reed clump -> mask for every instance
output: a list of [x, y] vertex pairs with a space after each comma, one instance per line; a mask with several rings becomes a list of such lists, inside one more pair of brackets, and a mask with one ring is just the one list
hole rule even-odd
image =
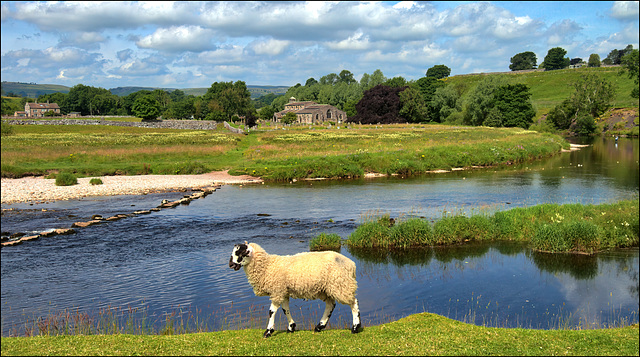
[[311, 251], [328, 250], [336, 250], [340, 249], [341, 245], [342, 238], [337, 234], [333, 233], [329, 234], [326, 233], [322, 233], [312, 239], [309, 244]]
[[638, 198], [615, 203], [595, 205], [571, 204], [546, 204], [497, 212], [493, 215], [479, 214], [468, 217], [463, 214], [446, 214], [433, 224], [422, 218], [412, 218], [400, 221], [393, 225], [389, 224], [390, 219], [388, 214], [365, 218], [364, 222], [353, 232], [345, 242], [348, 246], [356, 248], [403, 248], [423, 246], [450, 245], [476, 241], [507, 240], [526, 242], [535, 250], [554, 252], [572, 252], [589, 254], [609, 249], [638, 246], [639, 239]]

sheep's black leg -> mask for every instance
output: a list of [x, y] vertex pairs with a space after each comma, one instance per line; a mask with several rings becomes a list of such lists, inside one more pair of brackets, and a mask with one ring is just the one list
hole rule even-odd
[[287, 331], [288, 333], [292, 333], [295, 331], [296, 325], [290, 313], [289, 304], [289, 300], [288, 298], [283, 301], [282, 306], [283, 311], [286, 316], [288, 320], [288, 326]]
[[326, 304], [324, 313], [322, 318], [319, 323], [315, 328], [315, 332], [319, 332], [323, 330], [326, 326], [331, 315], [336, 305], [335, 300], [331, 299], [332, 298], [328, 298], [324, 300], [325, 304]]
[[271, 302], [271, 305], [269, 311], [269, 320], [267, 328], [263, 335], [264, 338], [270, 337], [273, 333], [274, 331], [275, 319], [275, 315], [279, 307], [279, 305], [274, 303], [275, 302]]

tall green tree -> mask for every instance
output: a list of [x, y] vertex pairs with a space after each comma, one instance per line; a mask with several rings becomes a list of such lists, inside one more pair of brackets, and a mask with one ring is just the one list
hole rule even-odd
[[160, 105], [153, 94], [148, 94], [137, 98], [132, 108], [135, 115], [139, 117], [144, 121], [148, 121], [156, 119], [160, 113]]
[[526, 70], [535, 69], [537, 65], [537, 59], [536, 54], [530, 51], [519, 53], [514, 56], [510, 59], [511, 63], [509, 67], [512, 71]]
[[425, 76], [428, 77], [432, 77], [438, 79], [440, 79], [445, 78], [449, 76], [451, 72], [451, 69], [442, 63], [441, 65], [435, 65], [427, 70]]
[[600, 56], [597, 54], [594, 53], [590, 55], [588, 62], [588, 67], [600, 67], [601, 65]]
[[543, 65], [546, 70], [551, 70], [562, 69], [568, 67], [570, 63], [570, 59], [565, 56], [567, 52], [566, 50], [560, 47], [556, 47], [550, 49], [544, 59]]
[[621, 60], [622, 68], [621, 74], [626, 72], [629, 78], [634, 80], [635, 86], [632, 90], [631, 97], [635, 98], [639, 98], [639, 80], [640, 76], [639, 63], [639, 49], [633, 49], [624, 56]]
[[413, 123], [417, 123], [429, 121], [428, 108], [423, 96], [416, 88], [409, 87], [399, 93], [399, 95], [401, 106], [399, 112], [400, 116], [406, 119], [407, 122]]
[[205, 117], [209, 120], [217, 120], [215, 121], [230, 120], [235, 115], [240, 116], [244, 116], [248, 113], [253, 113], [255, 110], [251, 101], [251, 95], [246, 86], [245, 82], [241, 81], [234, 82], [214, 82], [203, 96], [208, 112]]
[[485, 76], [471, 91], [467, 99], [464, 119], [464, 123], [468, 125], [479, 126], [483, 124], [489, 115], [495, 104], [494, 93], [498, 88], [508, 84], [506, 77], [503, 75], [494, 75], [490, 76]]
[[516, 84], [512, 85], [508, 84], [500, 87], [494, 92], [494, 107], [500, 115], [502, 121], [500, 126], [509, 127], [519, 127], [527, 129], [532, 125], [535, 112], [530, 100], [531, 94], [528, 86], [524, 84]]

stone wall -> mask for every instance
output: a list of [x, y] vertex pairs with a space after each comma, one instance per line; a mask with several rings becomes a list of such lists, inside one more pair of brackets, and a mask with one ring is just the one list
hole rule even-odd
[[217, 126], [217, 122], [213, 121], [187, 120], [161, 120], [146, 122], [139, 122], [117, 121], [98, 119], [63, 119], [41, 120], [15, 119], [3, 119], [3, 122], [13, 125], [106, 125], [132, 127], [158, 128], [179, 129], [202, 130], [215, 130]]

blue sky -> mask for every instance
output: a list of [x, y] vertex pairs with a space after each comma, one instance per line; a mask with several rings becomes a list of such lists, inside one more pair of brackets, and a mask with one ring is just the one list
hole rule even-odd
[[580, 1], [519, 2], [318, 2], [96, 2], [2, 2], [1, 49], [1, 80], [68, 85], [83, 84], [98, 87], [140, 86], [177, 88], [208, 87], [214, 82], [243, 80], [250, 85], [292, 85], [347, 69], [358, 79], [364, 74], [380, 69], [387, 78], [402, 76], [408, 80], [421, 78], [429, 67], [439, 64], [447, 65], [455, 74], [508, 71], [511, 57], [520, 52], [533, 51], [541, 63], [550, 48], [561, 47], [568, 51], [567, 57], [588, 59], [590, 54], [597, 53], [603, 60], [611, 50], [625, 48], [629, 43], [638, 49], [639, 13], [638, 2]]

